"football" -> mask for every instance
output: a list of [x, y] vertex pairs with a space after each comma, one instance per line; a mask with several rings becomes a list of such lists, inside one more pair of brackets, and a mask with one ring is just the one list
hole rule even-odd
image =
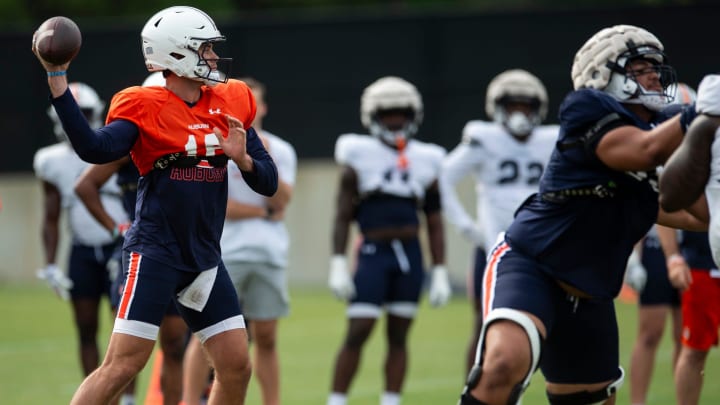
[[67, 17], [61, 16], [56, 16], [48, 19], [42, 23], [35, 33], [34, 38], [34, 44], [39, 55], [46, 61], [55, 65], [60, 65], [69, 62], [76, 56], [80, 49], [82, 41], [81, 33], [76, 23]]

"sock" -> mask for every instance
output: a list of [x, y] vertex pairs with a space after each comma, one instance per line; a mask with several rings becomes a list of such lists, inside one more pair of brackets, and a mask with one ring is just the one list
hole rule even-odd
[[346, 405], [347, 401], [347, 395], [344, 393], [332, 392], [328, 398], [327, 405]]
[[380, 405], [400, 405], [401, 398], [401, 394], [396, 392], [390, 392], [386, 391], [382, 394], [381, 398]]
[[123, 394], [120, 399], [119, 404], [120, 405], [135, 405], [135, 400], [134, 395], [130, 394]]

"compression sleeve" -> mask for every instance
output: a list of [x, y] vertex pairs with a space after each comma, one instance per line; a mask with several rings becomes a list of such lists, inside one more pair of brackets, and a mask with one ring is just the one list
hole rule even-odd
[[86, 162], [98, 164], [111, 162], [127, 155], [134, 144], [139, 134], [138, 128], [131, 122], [124, 120], [116, 120], [97, 130], [93, 130], [89, 125], [68, 88], [64, 94], [57, 98], [51, 98], [51, 102], [60, 119], [64, 129], [75, 151]]
[[263, 146], [261, 141], [254, 128], [249, 128], [247, 132], [247, 152], [253, 160], [254, 168], [252, 172], [241, 171], [243, 178], [251, 189], [258, 193], [267, 196], [273, 196], [277, 190], [278, 184], [278, 178], [277, 169], [273, 160]]

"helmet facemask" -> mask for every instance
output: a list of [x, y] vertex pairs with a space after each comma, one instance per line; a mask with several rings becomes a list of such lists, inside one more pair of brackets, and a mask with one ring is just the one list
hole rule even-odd
[[[618, 57], [616, 62], [608, 62], [607, 66], [612, 72], [610, 80], [605, 91], [621, 102], [632, 104], [640, 104], [653, 111], [659, 111], [673, 101], [676, 92], [677, 82], [677, 76], [673, 67], [664, 64], [666, 58], [663, 52], [654, 47], [648, 46], [636, 47], [631, 41], [628, 45], [629, 50], [623, 53]], [[648, 74], [656, 74], [661, 90], [646, 89], [641, 83], [639, 77]], [[631, 64], [639, 60], [647, 62], [646, 66], [640, 69], [631, 70]]]
[[515, 137], [522, 139], [530, 135], [533, 129], [542, 123], [542, 118], [539, 111], [541, 103], [539, 99], [534, 97], [514, 96], [504, 96], [496, 102], [495, 110], [493, 116], [494, 121], [504, 126], [509, 133]]
[[421, 96], [415, 86], [403, 79], [392, 76], [386, 76], [375, 81], [364, 90], [361, 99], [361, 121], [371, 134], [387, 144], [402, 150], [408, 140], [417, 133], [423, 118], [423, 105]]
[[[370, 134], [378, 138], [387, 144], [402, 149], [408, 140], [417, 133], [418, 129], [415, 119], [415, 111], [411, 108], [391, 108], [393, 109], [378, 110], [372, 117], [370, 125], [368, 129]], [[398, 119], [402, 116], [405, 119]]]
[[[226, 83], [230, 76], [230, 71], [232, 62], [232, 58], [223, 58], [217, 57], [218, 48], [218, 44], [224, 43], [225, 37], [204, 40], [200, 38], [190, 38], [190, 43], [197, 41], [202, 41], [197, 49], [189, 48], [194, 50], [198, 58], [196, 67], [193, 70], [197, 78], [189, 78], [202, 81], [207, 85], [213, 86], [219, 83]], [[208, 46], [214, 51], [215, 57], [210, 58], [206, 57]]]

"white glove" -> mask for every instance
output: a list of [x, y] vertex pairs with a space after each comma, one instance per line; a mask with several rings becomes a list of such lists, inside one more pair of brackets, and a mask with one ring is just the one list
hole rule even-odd
[[58, 296], [64, 300], [69, 300], [69, 291], [73, 286], [73, 281], [67, 277], [57, 265], [53, 264], [49, 264], [43, 269], [39, 269], [36, 274], [38, 278], [45, 280]]
[[480, 228], [475, 224], [470, 224], [470, 225], [463, 227], [460, 231], [463, 237], [471, 242], [476, 246], [485, 248], [485, 239], [484, 234]]
[[431, 271], [431, 280], [429, 290], [429, 301], [431, 306], [438, 307], [445, 305], [448, 301], [451, 295], [451, 287], [447, 270], [444, 265], [435, 265]]
[[642, 292], [647, 282], [647, 271], [642, 264], [639, 256], [634, 249], [628, 260], [626, 268], [625, 279], [625, 283], [627, 284], [638, 293]]
[[715, 116], [720, 115], [720, 75], [707, 75], [702, 80], [698, 88], [696, 103], [696, 111], [699, 113], [703, 113]]
[[328, 283], [329, 287], [336, 297], [341, 300], [348, 300], [353, 298], [356, 292], [354, 282], [349, 271], [346, 258], [342, 255], [335, 255], [331, 258], [330, 265], [330, 269]]

